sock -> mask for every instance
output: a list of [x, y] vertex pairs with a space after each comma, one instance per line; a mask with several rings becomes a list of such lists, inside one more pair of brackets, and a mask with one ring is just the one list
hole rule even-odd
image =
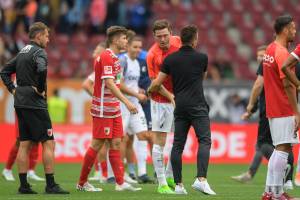
[[87, 182], [87, 179], [93, 165], [97, 155], [97, 150], [96, 152], [93, 148], [89, 147], [84, 157], [83, 163], [80, 176], [79, 182], [78, 184], [82, 186]]
[[273, 162], [275, 157], [276, 151], [274, 150], [269, 160], [268, 165], [267, 175], [266, 179], [266, 183], [265, 192], [270, 193], [272, 192], [272, 188], [274, 184], [274, 179], [273, 166]]
[[106, 178], [108, 177], [108, 169], [107, 162], [106, 161], [102, 161], [100, 164], [102, 173], [102, 176]]
[[27, 187], [28, 186], [27, 177], [27, 173], [19, 173], [19, 178], [21, 187]]
[[285, 176], [285, 170], [287, 165], [288, 153], [286, 152], [276, 150], [276, 152], [273, 163], [274, 182], [274, 190], [273, 192], [275, 197], [277, 197], [277, 198], [281, 196], [283, 192], [283, 188]]
[[109, 160], [111, 164], [112, 168], [116, 181], [116, 182], [118, 185], [122, 185], [124, 182], [124, 166], [122, 161], [121, 158], [120, 150], [116, 150], [110, 149], [109, 152]]
[[164, 164], [163, 153], [163, 147], [160, 146], [154, 143], [152, 151], [152, 156], [153, 164], [155, 171], [156, 172], [158, 181], [160, 186], [165, 185], [167, 185], [165, 174]]
[[37, 163], [38, 157], [38, 147], [40, 146], [36, 145], [33, 145], [30, 151], [29, 160], [29, 170], [34, 170]]
[[147, 166], [147, 159], [148, 149], [148, 145], [147, 141], [136, 141], [137, 143], [136, 149], [137, 161], [138, 172], [138, 176], [141, 176], [147, 174], [146, 168]]
[[171, 163], [171, 151], [170, 151], [168, 160], [166, 168], [166, 178], [172, 178], [173, 180], [173, 171]]
[[6, 164], [5, 169], [11, 170], [14, 163], [16, 159], [18, 151], [19, 148], [15, 145], [11, 148], [11, 149], [9, 153], [8, 159]]
[[112, 168], [111, 163], [109, 159], [109, 153], [107, 153], [107, 178], [115, 177], [114, 176], [114, 174]]
[[127, 166], [129, 174], [131, 174], [135, 175], [135, 164], [133, 163], [128, 163]]
[[48, 187], [52, 187], [56, 184], [54, 180], [54, 174], [52, 173], [48, 174], [45, 174], [46, 179], [46, 183]]

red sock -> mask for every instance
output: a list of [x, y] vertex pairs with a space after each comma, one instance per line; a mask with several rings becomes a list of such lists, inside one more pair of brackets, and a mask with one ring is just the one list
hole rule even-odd
[[95, 171], [99, 171], [99, 163], [97, 158], [96, 157], [94, 164]]
[[103, 177], [107, 178], [108, 174], [107, 169], [107, 162], [105, 161], [103, 161], [99, 164], [101, 165], [102, 175]]
[[37, 144], [38, 145], [33, 145], [30, 151], [29, 160], [29, 170], [34, 170], [37, 163], [38, 157], [38, 153], [39, 145]]
[[124, 182], [124, 166], [122, 161], [121, 158], [120, 150], [111, 150], [113, 149], [109, 150], [109, 160], [111, 164], [114, 174], [116, 181], [117, 184], [122, 185]]
[[11, 170], [14, 163], [16, 159], [19, 147], [18, 147], [15, 145], [13, 145], [9, 153], [8, 159], [5, 167], [6, 169]]
[[88, 176], [92, 168], [92, 167], [97, 155], [97, 151], [96, 151], [90, 147], [89, 147], [84, 157], [83, 163], [80, 176], [79, 185], [83, 186], [87, 181]]

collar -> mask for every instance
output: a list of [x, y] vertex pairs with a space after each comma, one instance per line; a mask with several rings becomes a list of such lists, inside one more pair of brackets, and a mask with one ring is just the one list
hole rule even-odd
[[114, 57], [118, 58], [118, 56], [109, 48], [105, 49], [110, 52]]
[[44, 48], [42, 47], [37, 43], [35, 41], [31, 40], [30, 43], [31, 44], [37, 46], [41, 48]]
[[189, 45], [185, 45], [181, 47], [180, 50], [189, 51], [194, 51], [194, 48]]

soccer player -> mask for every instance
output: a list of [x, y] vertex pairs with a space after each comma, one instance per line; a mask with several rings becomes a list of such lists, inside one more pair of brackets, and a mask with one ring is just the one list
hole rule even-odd
[[98, 152], [107, 141], [110, 143], [109, 158], [116, 180], [116, 185], [115, 190], [120, 191], [128, 190], [133, 191], [141, 190], [141, 188], [136, 188], [124, 181], [124, 168], [120, 153], [120, 146], [123, 135], [123, 128], [120, 107], [120, 101], [123, 102], [131, 113], [138, 113], [137, 108], [123, 95], [119, 89], [121, 78], [121, 69], [120, 62], [117, 56], [120, 52], [126, 48], [127, 42], [126, 34], [127, 30], [123, 27], [119, 26], [112, 26], [107, 29], [106, 35], [109, 48], [102, 52], [100, 56], [97, 57], [95, 65], [95, 80], [94, 89], [91, 112], [93, 119], [93, 138], [90, 146], [85, 154], [82, 167], [79, 181], [77, 185], [77, 190], [84, 191], [101, 191], [101, 188], [96, 188], [87, 181], [87, 177], [96, 158]]
[[[95, 160], [94, 166], [95, 170], [94, 176], [88, 178], [92, 181], [94, 180], [98, 180], [101, 182], [105, 182], [107, 178], [107, 165], [106, 158], [108, 148], [108, 144], [106, 145], [104, 145], [98, 153], [98, 158], [96, 159]], [[83, 89], [91, 96], [93, 96], [94, 87], [95, 77], [95, 73], [93, 72], [85, 79], [82, 85]], [[106, 46], [105, 42], [102, 42], [98, 44], [93, 52], [92, 57], [93, 55], [94, 62], [96, 62], [96, 58], [106, 49]]]
[[[0, 73], [2, 79], [7, 88], [14, 96], [14, 105], [18, 120], [20, 144], [17, 158], [20, 183], [20, 186], [18, 190], [20, 194], [36, 194], [27, 181], [28, 161], [28, 153], [33, 143], [41, 142], [43, 149], [43, 161], [46, 180], [46, 185], [45, 192], [51, 194], [70, 194], [61, 188], [54, 180], [54, 146], [55, 146], [52, 126], [47, 107], [46, 95], [47, 89], [46, 78], [47, 80], [47, 55], [44, 49], [47, 45], [49, 41], [49, 28], [44, 24], [40, 22], [36, 22], [30, 27], [29, 34], [30, 44], [26, 45], [13, 59], [6, 63], [3, 69]], [[13, 83], [10, 76], [16, 72], [17, 88]]]
[[[142, 46], [142, 38], [135, 36], [135, 32], [134, 35], [128, 38], [128, 42], [127, 53], [121, 56], [121, 65], [123, 69], [123, 76], [121, 86], [121, 91], [126, 94], [131, 95], [127, 97], [138, 109], [138, 114], [131, 114], [127, 109], [123, 103], [121, 106], [124, 133], [128, 133], [128, 141], [124, 141], [122, 144], [124, 154], [126, 154], [127, 150], [132, 148], [133, 140], [135, 135], [139, 141], [147, 141], [150, 145], [151, 148], [153, 144], [152, 138], [148, 131], [146, 118], [144, 112], [140, 103], [145, 103], [148, 99], [146, 95], [145, 96], [145, 91], [141, 90], [138, 85], [140, 77], [140, 66], [137, 58], [140, 53]], [[138, 176], [140, 180], [143, 180], [143, 182], [151, 182], [150, 178], [147, 176], [146, 167], [146, 159], [138, 159]], [[127, 163], [131, 177], [135, 178], [134, 164], [127, 161]], [[143, 152], [147, 151], [147, 146], [142, 146], [146, 149], [141, 149], [138, 147]]]
[[[167, 133], [170, 133], [172, 130], [174, 115], [173, 117], [174, 106], [174, 102], [173, 98], [171, 81], [169, 76], [164, 82], [159, 92], [153, 92], [151, 95], [151, 107], [152, 127], [153, 143], [152, 156], [153, 164], [157, 177], [159, 185], [157, 191], [158, 193], [165, 194], [170, 194], [175, 193], [170, 189], [175, 187], [171, 163], [169, 158], [165, 171], [164, 165], [164, 161], [163, 152], [166, 141]], [[158, 20], [154, 22], [152, 29], [155, 41], [155, 43], [150, 49], [147, 56], [147, 64], [149, 76], [150, 79], [154, 80], [157, 76], [160, 70], [162, 63], [166, 56], [178, 50], [181, 46], [181, 42], [179, 37], [171, 35], [171, 28], [170, 23], [166, 20]]]
[[[297, 75], [298, 75], [297, 72], [299, 73], [300, 65], [300, 45], [299, 43], [293, 52], [292, 52], [284, 63], [282, 67], [282, 70], [283, 72], [290, 81], [296, 86], [298, 91], [299, 91], [300, 87], [300, 83], [299, 78], [300, 76], [295, 77], [295, 73], [293, 71], [294, 66], [296, 65], [296, 70], [295, 68], [296, 74]], [[298, 156], [298, 160], [297, 169], [295, 177], [295, 185], [300, 186], [300, 153]]]
[[284, 192], [284, 180], [288, 157], [289, 154], [292, 150], [292, 144], [298, 144], [298, 132], [300, 114], [297, 106], [296, 93], [296, 87], [288, 80], [286, 76], [281, 70], [284, 61], [288, 58], [289, 54], [287, 48], [290, 42], [294, 40], [296, 32], [295, 22], [291, 16], [287, 15], [276, 17], [274, 27], [276, 34], [275, 40], [267, 47], [263, 60], [263, 70], [264, 84], [266, 103], [266, 112], [269, 123], [272, 138], [275, 149], [269, 159], [265, 191], [262, 197], [263, 200], [275, 199], [282, 200], [294, 199]]
[[[2, 172], [3, 177], [8, 181], [15, 181], [15, 179], [12, 173], [12, 167], [15, 162], [18, 153], [20, 140], [17, 138], [15, 143], [12, 147], [9, 153], [9, 154], [5, 167]], [[38, 176], [35, 172], [35, 167], [37, 163], [38, 155], [38, 145], [34, 144], [33, 144], [30, 151], [29, 156], [29, 169], [27, 173], [27, 178], [30, 179], [37, 181], [44, 181], [45, 179]], [[16, 123], [16, 130], [18, 136], [17, 123], [16, 121]]]
[[208, 115], [209, 111], [209, 107], [205, 99], [203, 89], [203, 80], [206, 75], [208, 60], [207, 55], [197, 52], [195, 49], [198, 43], [198, 28], [194, 25], [188, 25], [181, 30], [180, 37], [183, 45], [177, 52], [173, 53], [165, 58], [158, 76], [152, 83], [149, 88], [149, 92], [158, 91], [162, 84], [168, 78], [168, 74], [172, 78], [172, 82], [175, 98], [176, 107], [174, 112], [175, 118], [175, 129], [173, 146], [171, 156], [174, 177], [176, 185], [175, 190], [175, 194], [187, 194], [182, 181], [182, 155], [190, 127], [193, 126], [198, 140], [197, 169], [197, 175], [192, 187], [197, 190], [209, 195], [217, 195], [210, 187], [206, 179], [209, 160], [210, 155], [211, 141], [210, 121]]
[[[257, 72], [257, 78], [253, 86], [249, 100], [248, 107], [247, 105], [247, 110], [242, 116], [243, 120], [249, 119], [256, 110], [257, 106], [257, 99], [259, 99], [258, 103], [259, 105], [259, 122], [257, 139], [256, 148], [255, 154], [252, 162], [247, 172], [241, 174], [236, 176], [232, 176], [231, 178], [237, 181], [244, 183], [251, 181], [254, 177], [260, 164], [262, 160], [263, 156], [268, 160], [271, 156], [274, 149], [270, 131], [269, 123], [267, 118], [266, 118], [265, 97], [263, 86], [264, 82], [263, 75], [262, 62], [265, 51], [267, 46], [264, 45], [257, 48], [257, 60], [259, 64]], [[285, 189], [293, 189], [292, 178], [294, 157], [291, 151], [288, 158], [288, 171], [286, 181], [284, 185]]]

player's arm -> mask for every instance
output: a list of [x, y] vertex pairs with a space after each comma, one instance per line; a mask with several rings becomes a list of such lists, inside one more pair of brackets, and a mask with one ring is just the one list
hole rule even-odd
[[46, 82], [47, 74], [47, 56], [45, 51], [44, 50], [40, 50], [36, 52], [34, 56], [34, 62], [36, 63], [37, 69], [37, 79], [38, 83], [37, 86], [33, 86], [33, 87], [36, 92], [36, 93], [45, 98], [46, 94], [45, 93]]
[[132, 90], [125, 85], [127, 84], [125, 84], [123, 79], [121, 79], [120, 89], [122, 93], [126, 94], [130, 96], [136, 97], [140, 102], [146, 102], [147, 100], [147, 96], [141, 93], [138, 93]]
[[89, 77], [87, 78], [86, 78], [82, 84], [82, 88], [91, 96], [93, 95], [94, 87], [94, 83]]
[[10, 76], [16, 72], [16, 57], [12, 59], [5, 64], [3, 69], [1, 70], [0, 75], [3, 82], [7, 88], [10, 93], [15, 94], [15, 86]]
[[295, 89], [290, 81], [286, 78], [285, 78], [281, 81], [283, 81], [283, 86], [289, 102], [292, 107], [293, 110], [295, 114], [295, 131], [297, 131], [299, 127], [300, 119], [300, 113], [297, 104], [297, 99], [295, 93]]
[[250, 96], [248, 104], [246, 108], [246, 113], [243, 114], [242, 117], [243, 120], [248, 119], [249, 119], [254, 112], [254, 108], [257, 102], [258, 97], [261, 93], [263, 88], [264, 81], [263, 76], [259, 75], [258, 74], [256, 81], [254, 83], [253, 87], [252, 87]]
[[110, 89], [114, 96], [115, 96], [122, 102], [123, 102], [131, 113], [136, 113], [138, 112], [136, 107], [123, 95], [119, 88], [115, 85], [114, 80], [113, 78], [105, 78], [105, 83], [108, 89]]
[[296, 57], [294, 55], [290, 54], [283, 64], [281, 69], [283, 73], [284, 73], [288, 80], [292, 82], [297, 88], [299, 91], [300, 87], [300, 82], [297, 78], [295, 74], [291, 69], [293, 67], [298, 63], [298, 61]]

